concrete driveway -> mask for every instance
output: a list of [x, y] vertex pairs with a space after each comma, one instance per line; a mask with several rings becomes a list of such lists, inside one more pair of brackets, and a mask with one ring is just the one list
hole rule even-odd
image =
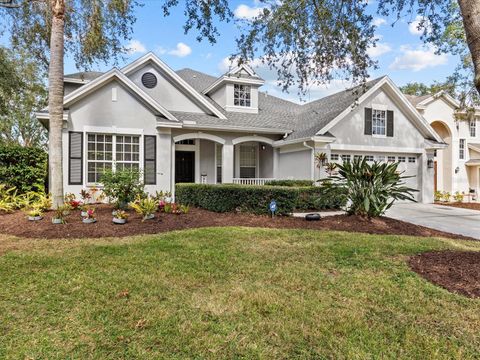
[[429, 204], [407, 203], [400, 203], [395, 205], [387, 211], [386, 216], [396, 219], [431, 228], [438, 230], [472, 237], [480, 240], [480, 211], [450, 207], [446, 206]]

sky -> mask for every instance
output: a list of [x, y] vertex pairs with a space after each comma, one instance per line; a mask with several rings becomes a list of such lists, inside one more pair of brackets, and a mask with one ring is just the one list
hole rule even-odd
[[[235, 22], [217, 24], [221, 33], [214, 46], [206, 41], [197, 42], [195, 30], [185, 36], [183, 28], [185, 20], [182, 6], [172, 9], [170, 16], [165, 18], [161, 8], [162, 0], [145, 0], [145, 6], [136, 11], [137, 20], [133, 28], [132, 40], [126, 44], [130, 50], [124, 62], [119, 63], [120, 67], [140, 57], [150, 50], [155, 53], [174, 70], [190, 68], [215, 76], [219, 76], [228, 70], [228, 58], [235, 50], [235, 38], [240, 32]], [[416, 26], [418, 19], [414, 16], [399, 20], [392, 28], [393, 19], [374, 16], [374, 22], [377, 26], [376, 35], [379, 40], [376, 47], [369, 50], [370, 55], [378, 62], [379, 69], [369, 71], [371, 79], [387, 74], [399, 87], [413, 81], [430, 84], [434, 81], [442, 81], [452, 73], [457, 63], [457, 58], [446, 54], [436, 55], [433, 48], [423, 44]], [[328, 85], [312, 86], [307, 95], [300, 100], [296, 88], [290, 89], [289, 93], [282, 92], [276, 84], [276, 73], [260, 65], [254, 69], [267, 82], [260, 89], [270, 94], [297, 102], [314, 100], [348, 87], [349, 83], [334, 81]], [[260, 4], [254, 0], [230, 1], [236, 19], [248, 19], [257, 14]], [[66, 58], [65, 74], [77, 71], [71, 58]], [[102, 64], [91, 69], [103, 71], [109, 70], [113, 64]], [[375, 0], [369, 0], [369, 5], [374, 12]]]

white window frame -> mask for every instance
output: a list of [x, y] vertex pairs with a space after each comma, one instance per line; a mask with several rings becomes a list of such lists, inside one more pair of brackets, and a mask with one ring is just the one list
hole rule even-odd
[[[234, 84], [233, 91], [233, 104], [235, 107], [248, 108], [252, 107], [252, 88], [250, 85], [240, 84]], [[242, 102], [244, 103], [242, 106]]]
[[408, 163], [416, 163], [416, 157], [411, 156], [409, 157], [408, 158]]
[[341, 155], [341, 158], [343, 162], [350, 162], [351, 160], [351, 155], [349, 154], [343, 154], [345, 155]]
[[406, 157], [404, 156], [399, 156], [398, 158], [398, 162], [401, 163], [405, 163], [406, 161]]
[[396, 157], [394, 156], [388, 156], [387, 158], [387, 162], [396, 162]]
[[386, 137], [387, 119], [387, 110], [372, 109], [372, 136], [385, 137]]
[[[117, 136], [124, 136], [139, 137], [139, 161], [120, 161], [120, 163], [138, 163], [138, 167], [139, 171], [143, 171], [143, 134], [118, 133], [114, 133], [89, 131], [84, 131], [84, 177], [86, 186], [102, 186], [101, 182], [90, 182], [88, 177], [89, 173], [88, 169], [88, 165], [90, 162], [95, 163], [111, 163], [111, 167], [112, 171], [115, 171], [117, 162], [116, 158], [116, 154]], [[88, 137], [90, 135], [95, 135], [96, 137], [100, 135], [112, 137], [112, 160], [89, 160], [88, 155], [88, 146], [89, 142]], [[97, 143], [95, 140], [95, 144]]]
[[469, 124], [470, 137], [476, 137], [476, 125], [477, 121], [478, 120], [474, 119], [470, 121]]
[[461, 160], [465, 160], [465, 150], [466, 140], [464, 139], [459, 139], [459, 159]]
[[340, 157], [340, 155], [338, 154], [332, 154], [334, 153], [330, 154], [330, 160], [333, 161], [339, 161]]
[[373, 155], [365, 155], [365, 160], [368, 162], [373, 162], [375, 159]]

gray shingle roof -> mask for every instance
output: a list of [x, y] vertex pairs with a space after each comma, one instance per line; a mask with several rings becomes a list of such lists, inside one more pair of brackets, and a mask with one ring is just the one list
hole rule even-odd
[[[220, 121], [212, 117], [211, 121], [217, 124], [233, 125], [242, 126], [242, 125], [265, 128], [273, 127], [291, 130], [292, 132], [287, 139], [296, 139], [315, 136], [314, 135], [347, 108], [355, 103], [356, 99], [361, 95], [363, 91], [367, 91], [385, 77], [381, 77], [366, 83], [364, 89], [360, 86], [339, 92], [315, 101], [310, 102], [302, 105], [267, 94], [263, 92], [259, 92], [259, 113], [255, 114], [226, 112], [220, 108], [229, 120]], [[176, 73], [198, 91], [201, 92], [217, 79], [215, 77], [190, 69], [182, 69]], [[205, 97], [211, 101], [209, 97]]]
[[64, 75], [64, 78], [71, 79], [76, 79], [80, 80], [91, 81], [104, 74], [103, 72], [91, 71], [86, 71], [84, 72], [80, 72]]
[[410, 103], [415, 107], [420, 103], [426, 99], [432, 96], [433, 95], [422, 95], [424, 96], [408, 95], [406, 94], [405, 96]]

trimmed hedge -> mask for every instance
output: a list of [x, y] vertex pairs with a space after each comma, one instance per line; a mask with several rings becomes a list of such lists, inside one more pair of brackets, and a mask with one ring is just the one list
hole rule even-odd
[[265, 185], [270, 186], [277, 186], [296, 187], [301, 187], [312, 186], [314, 185], [314, 181], [310, 180], [270, 180], [265, 182]]
[[176, 184], [176, 202], [183, 204], [193, 206], [216, 212], [227, 212], [236, 211], [247, 212], [257, 214], [269, 214], [269, 205], [272, 200], [276, 200], [279, 215], [286, 215], [296, 211], [319, 209], [338, 208], [341, 206], [330, 196], [326, 196], [325, 187], [291, 187], [269, 186], [254, 186], [223, 184], [219, 185], [196, 184]]
[[5, 145], [0, 147], [0, 184], [5, 184], [9, 187], [16, 187], [19, 193], [24, 193], [30, 191], [44, 190], [46, 185], [47, 175], [47, 154], [43, 149], [27, 147], [23, 147], [18, 145]]

